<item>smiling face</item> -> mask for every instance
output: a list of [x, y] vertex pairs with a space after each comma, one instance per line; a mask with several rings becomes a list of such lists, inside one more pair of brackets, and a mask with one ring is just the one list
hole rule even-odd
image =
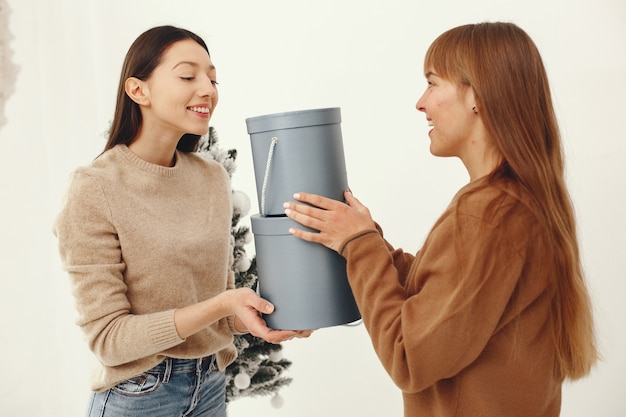
[[141, 103], [143, 122], [142, 130], [151, 129], [158, 130], [160, 136], [171, 134], [172, 139], [178, 140], [183, 134], [190, 134], [203, 135], [208, 131], [209, 121], [218, 101], [216, 71], [206, 50], [196, 42], [190, 39], [186, 39], [172, 44], [163, 55], [161, 62], [147, 80], [143, 82], [142, 89], [145, 96], [145, 101]]
[[431, 70], [426, 73], [428, 85], [424, 93], [416, 104], [416, 108], [426, 114], [427, 121], [432, 128], [428, 133], [431, 141], [430, 150], [434, 156], [456, 156], [462, 159], [467, 152], [472, 137], [476, 119], [476, 113], [472, 110], [475, 105], [473, 92], [471, 88], [442, 78]]
[[415, 105], [417, 109], [425, 113], [428, 122], [432, 129], [428, 132], [431, 141], [430, 150], [433, 155], [445, 157], [455, 156], [460, 158], [468, 171], [471, 180], [477, 179], [493, 171], [502, 162], [502, 154], [489, 137], [482, 119], [480, 106], [477, 105], [474, 91], [470, 85], [445, 79], [432, 70], [427, 70], [426, 75], [428, 83], [426, 90]]

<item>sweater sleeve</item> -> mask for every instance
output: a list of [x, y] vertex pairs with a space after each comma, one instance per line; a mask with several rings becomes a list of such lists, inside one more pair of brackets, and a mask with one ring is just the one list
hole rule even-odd
[[55, 223], [54, 232], [58, 239], [63, 268], [68, 272], [78, 315], [77, 323], [84, 333], [89, 346], [99, 360], [107, 366], [115, 366], [133, 361], [167, 349], [183, 342], [176, 330], [174, 322], [174, 310], [142, 315], [132, 315], [123, 276], [125, 266], [118, 238], [105, 195], [97, 179], [84, 173], [75, 172], [71, 178], [64, 203]]
[[383, 240], [385, 246], [390, 255], [393, 266], [397, 272], [397, 277], [401, 285], [404, 285], [410, 267], [411, 267], [415, 257], [414, 255], [405, 252], [401, 249], [395, 249], [388, 241], [384, 239], [384, 232], [378, 223], [376, 223], [376, 229], [367, 230], [354, 235], [348, 238], [342, 245], [339, 251], [338, 251], [340, 255], [345, 256], [346, 249], [349, 244], [368, 234], [378, 233]]
[[460, 215], [457, 220], [450, 215], [434, 228], [409, 269], [401, 270], [396, 267], [398, 254], [389, 251], [389, 247], [380, 234], [373, 233], [365, 235], [347, 245], [343, 253], [347, 261], [348, 277], [365, 324], [381, 362], [396, 384], [405, 392], [419, 392], [431, 386], [437, 381], [454, 376], [475, 360], [484, 348], [497, 325], [514, 288], [523, 263], [513, 247], [493, 237], [499, 232], [476, 217]]

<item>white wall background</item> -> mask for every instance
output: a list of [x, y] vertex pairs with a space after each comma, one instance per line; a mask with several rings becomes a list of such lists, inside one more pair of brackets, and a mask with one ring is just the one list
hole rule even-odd
[[[624, 116], [626, 89], [626, 4], [622, 0], [426, 1], [410, 0], [222, 1], [90, 0], [9, 0], [15, 62], [21, 67], [15, 91], [6, 106], [7, 123], [0, 131], [0, 332], [0, 416], [81, 416], [86, 406], [87, 380], [93, 361], [73, 321], [75, 316], [65, 274], [61, 271], [51, 227], [71, 169], [93, 159], [106, 142], [102, 134], [112, 115], [119, 72], [124, 53], [138, 34], [157, 24], [175, 24], [196, 31], [207, 41], [219, 74], [221, 102], [212, 121], [224, 148], [237, 148], [240, 157], [232, 185], [250, 196], [256, 213], [256, 193], [245, 118], [268, 113], [323, 107], [342, 107], [344, 145], [352, 190], [367, 205], [393, 243], [413, 252], [419, 248], [432, 223], [467, 177], [459, 161], [433, 158], [429, 153], [426, 121], [413, 107], [423, 89], [422, 60], [427, 47], [437, 35], [453, 26], [487, 20], [504, 20], [518, 23], [533, 37], [541, 51], [551, 79], [558, 115], [564, 135], [570, 188], [577, 210], [584, 261], [595, 304], [599, 341], [604, 360], [587, 380], [565, 385], [562, 416], [625, 416], [624, 379], [626, 368], [625, 291], [626, 250], [625, 192], [626, 124]], [[401, 395], [381, 368], [362, 327], [322, 329], [308, 339], [287, 343], [283, 354], [294, 363], [289, 371], [294, 383], [280, 392], [286, 401], [282, 409], [271, 408], [269, 398], [241, 399], [230, 405], [229, 416], [401, 416]]]

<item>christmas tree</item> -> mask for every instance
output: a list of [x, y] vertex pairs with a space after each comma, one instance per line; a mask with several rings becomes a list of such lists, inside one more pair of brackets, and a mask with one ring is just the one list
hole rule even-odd
[[[235, 336], [234, 343], [238, 352], [238, 357], [226, 370], [226, 402], [242, 397], [275, 395], [271, 402], [276, 406], [280, 406], [282, 400], [278, 393], [280, 388], [289, 384], [292, 379], [283, 375], [292, 363], [282, 357], [282, 344], [272, 344], [249, 334]], [[250, 201], [246, 194], [239, 191], [233, 191], [233, 216], [231, 226], [234, 259], [233, 266], [236, 287], [246, 287], [257, 291], [257, 271], [255, 258], [249, 258], [244, 247], [251, 242], [251, 232], [247, 226], [239, 224], [241, 220], [248, 212], [250, 208]], [[202, 137], [199, 144], [198, 151], [202, 156], [216, 161], [222, 164], [231, 178], [235, 170], [237, 152], [234, 148], [226, 151], [219, 148], [217, 135], [214, 128], [210, 126], [208, 134]]]

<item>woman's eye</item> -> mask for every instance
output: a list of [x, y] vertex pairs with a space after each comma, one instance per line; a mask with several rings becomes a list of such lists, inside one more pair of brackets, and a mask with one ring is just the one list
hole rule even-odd
[[180, 77], [181, 79], [186, 81], [190, 81], [194, 80], [195, 77]]
[[220, 84], [215, 80], [211, 80], [212, 85], [216, 86]]

